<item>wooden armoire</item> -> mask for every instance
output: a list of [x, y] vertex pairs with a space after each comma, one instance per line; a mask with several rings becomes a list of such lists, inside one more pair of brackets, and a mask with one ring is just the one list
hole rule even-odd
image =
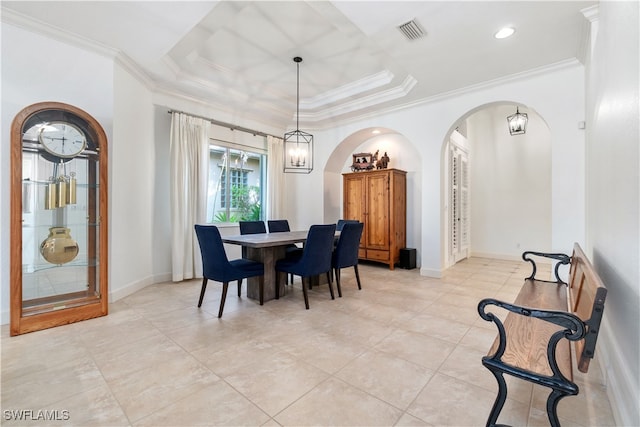
[[394, 269], [395, 264], [399, 262], [399, 255], [400, 249], [406, 247], [406, 172], [398, 169], [383, 169], [363, 172], [343, 173], [343, 219], [354, 219], [364, 223], [364, 228], [359, 251], [359, 258], [388, 264], [390, 269]]

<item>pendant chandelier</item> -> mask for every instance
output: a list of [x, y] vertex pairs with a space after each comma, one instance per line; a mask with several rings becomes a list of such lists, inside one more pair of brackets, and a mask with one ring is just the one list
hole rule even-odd
[[526, 128], [528, 121], [528, 115], [525, 113], [519, 113], [519, 108], [517, 107], [516, 113], [507, 117], [507, 119], [510, 135], [517, 135], [526, 133]]
[[296, 130], [294, 131], [285, 133], [284, 138], [284, 173], [310, 173], [313, 168], [313, 135], [299, 130], [299, 66], [302, 61], [302, 57], [294, 57], [293, 60], [297, 65], [297, 77], [296, 116]]

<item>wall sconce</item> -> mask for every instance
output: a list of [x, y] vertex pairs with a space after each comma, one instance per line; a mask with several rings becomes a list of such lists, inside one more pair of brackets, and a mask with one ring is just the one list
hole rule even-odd
[[516, 113], [507, 117], [507, 119], [510, 135], [517, 135], [526, 133], [526, 128], [528, 121], [528, 115], [525, 113], [519, 113], [519, 108], [517, 107]]

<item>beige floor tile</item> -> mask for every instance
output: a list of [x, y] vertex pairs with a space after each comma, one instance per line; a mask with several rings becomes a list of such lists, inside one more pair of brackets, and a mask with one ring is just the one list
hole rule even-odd
[[274, 418], [282, 426], [387, 426], [394, 425], [402, 415], [402, 411], [338, 379], [331, 378], [323, 382], [283, 411]]
[[465, 324], [424, 313], [412, 318], [411, 322], [407, 322], [404, 326], [406, 330], [423, 334], [455, 344], [459, 343], [471, 327], [467, 324]]
[[[485, 425], [491, 408], [493, 404], [494, 396], [483, 389], [472, 384], [441, 374], [437, 373], [406, 411], [408, 413], [430, 424], [441, 426], [474, 426]], [[526, 423], [528, 408], [524, 405], [520, 405], [521, 411], [519, 419], [515, 420], [509, 416], [513, 425], [522, 425]]]
[[194, 393], [219, 380], [219, 378], [191, 356], [183, 352], [175, 352], [175, 357], [170, 360], [158, 365], [151, 364], [145, 369], [137, 370], [126, 376], [119, 376], [108, 384], [130, 421], [135, 422], [174, 402]]
[[422, 420], [407, 413], [404, 413], [400, 419], [394, 426], [401, 427], [428, 427], [433, 425], [426, 422]]
[[338, 372], [335, 376], [372, 395], [401, 409], [405, 409], [411, 403], [433, 375], [434, 371], [391, 355], [373, 350], [359, 356]]
[[468, 382], [492, 392], [497, 388], [495, 378], [488, 369], [483, 366], [481, 360], [485, 354], [483, 352], [466, 347], [458, 346], [452, 352], [440, 367], [438, 372], [460, 380]]
[[308, 363], [326, 372], [333, 374], [341, 369], [368, 349], [368, 347], [351, 341], [347, 341], [335, 335], [331, 335], [324, 333], [310, 333], [307, 340], [301, 341], [299, 339], [293, 340], [287, 345], [279, 347], [295, 357]]
[[397, 330], [379, 344], [375, 346], [376, 349], [391, 354], [432, 370], [437, 370], [451, 353], [455, 347], [455, 345], [439, 339], [420, 334], [402, 330]]
[[225, 381], [268, 414], [274, 416], [330, 376], [327, 373], [293, 357], [285, 352], [280, 352], [267, 358], [263, 358], [245, 366], [226, 377]]
[[194, 393], [172, 403], [133, 424], [137, 426], [238, 426], [242, 425], [251, 426], [262, 425], [270, 420], [269, 416], [226, 383], [221, 381], [209, 385]]
[[90, 357], [71, 360], [43, 370], [35, 370], [30, 373], [7, 379], [2, 378], [2, 408], [11, 410], [16, 409], [29, 409], [38, 410], [83, 391], [95, 388], [106, 383], [94, 361]]

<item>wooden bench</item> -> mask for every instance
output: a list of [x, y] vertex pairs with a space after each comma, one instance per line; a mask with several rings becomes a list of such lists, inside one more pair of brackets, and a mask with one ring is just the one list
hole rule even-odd
[[[488, 419], [487, 426], [495, 426], [507, 396], [507, 389], [503, 374], [507, 374], [551, 389], [547, 402], [547, 413], [551, 426], [559, 426], [557, 407], [559, 401], [566, 396], [578, 394], [580, 388], [573, 382], [572, 347], [574, 343], [578, 371], [586, 373], [594, 353], [607, 291], [577, 242], [571, 255], [524, 252], [522, 258], [533, 265], [533, 272], [526, 280], [514, 303], [508, 303], [493, 299], [483, 299], [478, 306], [478, 312], [483, 319], [495, 323], [499, 333], [487, 355], [482, 360], [483, 365], [491, 371], [498, 383], [498, 394]], [[532, 256], [548, 258], [557, 261], [554, 271], [556, 281], [536, 280], [537, 266]], [[559, 267], [570, 264], [568, 284], [559, 278]], [[492, 305], [508, 310], [503, 322], [495, 313], [487, 311]]]

